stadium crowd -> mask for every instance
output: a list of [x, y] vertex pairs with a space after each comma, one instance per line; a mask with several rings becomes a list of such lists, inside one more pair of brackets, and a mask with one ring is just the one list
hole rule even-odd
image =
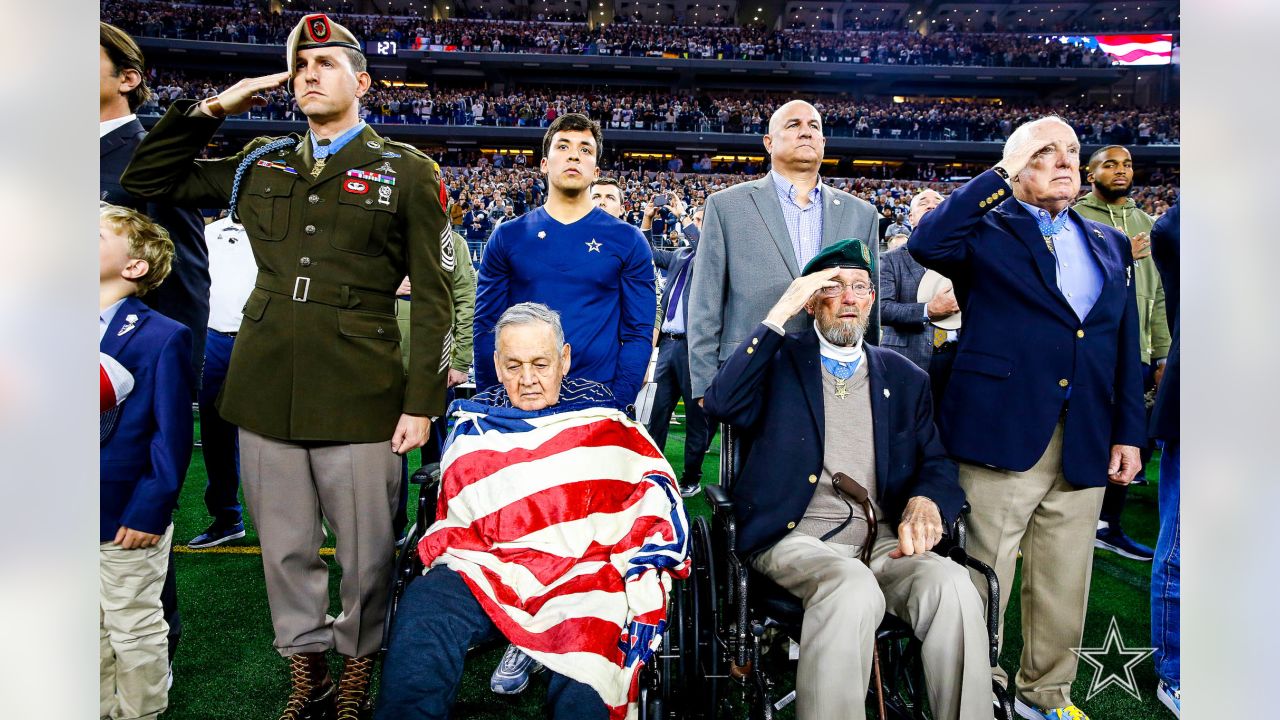
[[[389, 39], [408, 49], [449, 48], [461, 51], [785, 61], [872, 64], [1064, 68], [1107, 67], [1111, 61], [1099, 50], [1053, 43], [1049, 38], [1019, 34], [940, 32], [925, 36], [913, 31], [785, 29], [777, 32], [757, 25], [722, 27], [620, 23], [591, 28], [584, 24], [529, 21], [429, 19], [403, 16], [339, 15], [362, 39]], [[102, 18], [138, 36], [260, 44], [282, 44], [301, 12], [268, 13], [257, 9], [225, 8], [136, 0], [121, 0], [102, 4]]]
[[[503, 93], [480, 89], [435, 89], [375, 86], [362, 101], [362, 117], [368, 122], [511, 127], [547, 127], [557, 116], [572, 112], [584, 113], [608, 129], [651, 130], [661, 132], [716, 132], [761, 134], [770, 114], [788, 98], [779, 95], [639, 93], [633, 92], [523, 90]], [[1107, 107], [1055, 108], [1041, 105], [1009, 106], [1002, 104], [951, 102], [896, 102], [882, 98], [814, 98], [828, 136], [943, 141], [1003, 141], [1019, 123], [1056, 111], [1071, 123], [1082, 141], [1109, 144], [1178, 144], [1180, 132], [1178, 107], [1135, 108]], [[179, 72], [164, 72], [154, 78], [155, 96], [138, 111], [142, 114], [162, 115], [171, 103], [181, 98], [203, 97], [228, 83], [229, 78], [191, 77]], [[281, 120], [301, 119], [295, 99], [281, 89], [264, 94], [267, 104], [250, 112], [251, 117]]]

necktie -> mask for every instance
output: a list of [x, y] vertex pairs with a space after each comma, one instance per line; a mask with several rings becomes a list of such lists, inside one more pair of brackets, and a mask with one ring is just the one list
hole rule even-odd
[[692, 258], [681, 270], [676, 279], [675, 284], [668, 305], [666, 316], [665, 320], [672, 320], [675, 318], [683, 288], [686, 282], [692, 263]]

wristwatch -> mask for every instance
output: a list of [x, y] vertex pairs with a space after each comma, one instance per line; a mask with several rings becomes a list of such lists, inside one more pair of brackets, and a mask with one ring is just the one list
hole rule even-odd
[[995, 173], [1005, 181], [1008, 182], [1010, 181], [1010, 177], [1008, 172], [1002, 167], [996, 164], [992, 169]]

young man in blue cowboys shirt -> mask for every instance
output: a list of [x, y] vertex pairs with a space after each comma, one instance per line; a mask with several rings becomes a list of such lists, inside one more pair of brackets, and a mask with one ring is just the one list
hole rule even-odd
[[496, 371], [486, 359], [493, 357], [495, 340], [492, 331], [498, 318], [508, 307], [521, 302], [542, 302], [561, 314], [567, 342], [575, 349], [571, 375], [608, 385], [621, 408], [635, 403], [650, 355], [656, 304], [651, 252], [640, 231], [593, 205], [588, 189], [599, 174], [598, 163], [604, 140], [598, 124], [583, 115], [571, 113], [557, 117], [544, 135], [541, 171], [548, 177], [549, 191], [546, 205], [496, 228], [485, 250], [478, 277], [474, 329], [477, 388], [484, 389], [497, 384]]
[[[496, 322], [507, 308], [522, 302], [543, 303], [560, 314], [566, 342], [575, 350], [570, 377], [597, 381], [610, 388], [619, 407], [631, 408], [638, 395], [652, 350], [652, 330], [657, 304], [651, 251], [641, 232], [592, 203], [590, 188], [599, 175], [598, 163], [604, 142], [599, 124], [580, 114], [571, 113], [557, 117], [544, 134], [541, 170], [549, 179], [546, 205], [496, 228], [485, 249], [478, 277], [473, 327], [476, 385], [482, 391], [499, 383], [494, 364]], [[501, 694], [519, 693], [527, 686], [530, 673], [541, 667], [512, 645], [493, 674], [490, 688]]]

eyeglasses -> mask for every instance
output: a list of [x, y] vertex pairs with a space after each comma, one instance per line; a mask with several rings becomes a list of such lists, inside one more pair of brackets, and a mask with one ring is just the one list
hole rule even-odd
[[846, 288], [851, 290], [855, 299], [864, 299], [868, 297], [872, 291], [872, 286], [866, 283], [858, 283], [850, 284], [838, 283], [834, 286], [829, 286], [818, 289], [817, 293], [820, 297], [827, 298], [842, 296]]

